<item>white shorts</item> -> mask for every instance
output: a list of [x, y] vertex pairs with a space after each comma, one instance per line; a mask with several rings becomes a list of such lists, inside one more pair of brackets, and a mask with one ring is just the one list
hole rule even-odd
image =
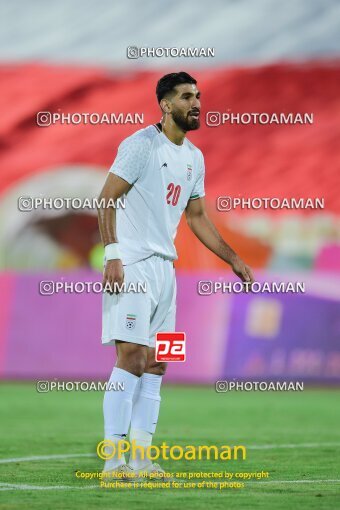
[[123, 292], [111, 295], [107, 292], [103, 292], [102, 345], [114, 345], [115, 340], [119, 340], [148, 346], [155, 347], [155, 336], [157, 332], [175, 332], [176, 304], [176, 286], [175, 269], [172, 260], [166, 259], [158, 255], [154, 255], [135, 263], [124, 266], [124, 281], [126, 286], [135, 287], [138, 282], [142, 283], [146, 282], [146, 292]]

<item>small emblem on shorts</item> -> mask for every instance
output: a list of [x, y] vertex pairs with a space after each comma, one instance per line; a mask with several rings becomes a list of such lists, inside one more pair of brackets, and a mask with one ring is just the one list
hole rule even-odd
[[192, 165], [188, 164], [187, 165], [187, 179], [189, 182], [192, 178]]
[[130, 330], [134, 329], [135, 328], [136, 320], [136, 315], [130, 314], [129, 313], [126, 317], [126, 328]]

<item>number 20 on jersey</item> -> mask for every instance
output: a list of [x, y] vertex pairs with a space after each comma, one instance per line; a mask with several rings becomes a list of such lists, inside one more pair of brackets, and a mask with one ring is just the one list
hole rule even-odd
[[181, 187], [180, 185], [176, 185], [173, 183], [169, 183], [167, 190], [166, 200], [169, 205], [176, 206], [178, 202], [181, 191]]

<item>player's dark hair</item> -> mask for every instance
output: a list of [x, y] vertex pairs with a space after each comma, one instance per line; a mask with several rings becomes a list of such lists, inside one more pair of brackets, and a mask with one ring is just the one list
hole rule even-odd
[[182, 84], [197, 84], [196, 80], [186, 72], [179, 72], [177, 73], [171, 73], [163, 76], [158, 82], [156, 88], [156, 95], [159, 103], [165, 96], [165, 95], [174, 90], [175, 86]]

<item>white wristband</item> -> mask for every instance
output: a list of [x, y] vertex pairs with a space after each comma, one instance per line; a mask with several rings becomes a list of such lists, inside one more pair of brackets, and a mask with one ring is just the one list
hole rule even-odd
[[108, 260], [121, 259], [121, 255], [119, 250], [119, 246], [118, 243], [112, 243], [107, 245], [106, 245], [104, 249], [104, 252], [106, 260]]

